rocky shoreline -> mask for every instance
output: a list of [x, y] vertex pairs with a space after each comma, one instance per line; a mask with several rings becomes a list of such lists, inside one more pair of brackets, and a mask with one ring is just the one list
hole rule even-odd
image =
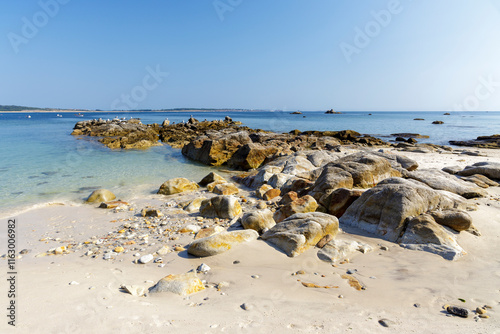
[[71, 135], [97, 137], [99, 142], [112, 149], [144, 149], [164, 143], [173, 147], [182, 149], [182, 154], [190, 159], [211, 166], [220, 166], [224, 165], [234, 169], [243, 170], [254, 169], [276, 158], [293, 154], [300, 151], [309, 150], [338, 150], [342, 147], [391, 147], [407, 151], [428, 152], [438, 150], [451, 151], [450, 147], [430, 144], [418, 144], [416, 138], [427, 138], [418, 134], [394, 134], [396, 142], [390, 143], [368, 135], [363, 135], [353, 130], [331, 131], [304, 131], [294, 130], [287, 133], [277, 133], [246, 127], [228, 117], [223, 120], [207, 121], [199, 121], [191, 117], [187, 122], [172, 124], [166, 119], [162, 124], [143, 124], [137, 119], [90, 120], [77, 122]]

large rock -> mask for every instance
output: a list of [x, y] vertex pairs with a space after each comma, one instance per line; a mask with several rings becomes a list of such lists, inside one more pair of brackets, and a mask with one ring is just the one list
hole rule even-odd
[[444, 210], [438, 210], [430, 212], [430, 214], [437, 223], [441, 225], [449, 227], [459, 232], [467, 230], [471, 228], [472, 224], [472, 218], [467, 212], [455, 209], [448, 209]]
[[198, 212], [200, 208], [201, 204], [206, 198], [202, 197], [194, 199], [188, 203], [182, 208], [186, 211], [190, 213]]
[[499, 186], [499, 182], [494, 181], [483, 175], [479, 174], [473, 174], [475, 175], [467, 176], [461, 176], [460, 178], [465, 181], [470, 182], [471, 182], [482, 188], [487, 188], [491, 186]]
[[353, 179], [350, 173], [347, 172], [340, 168], [327, 164], [323, 169], [322, 173], [317, 180], [316, 180], [310, 193], [319, 203], [326, 207], [329, 203], [329, 197], [333, 191], [339, 188], [353, 188]]
[[400, 177], [401, 173], [393, 168], [387, 159], [378, 155], [360, 152], [342, 158], [328, 165], [340, 168], [351, 174], [353, 181], [353, 187], [364, 188], [372, 187], [384, 179], [392, 177]]
[[392, 168], [397, 169], [402, 168], [409, 171], [412, 171], [417, 169], [419, 165], [418, 164], [415, 160], [409, 158], [403, 155], [397, 154], [391, 154], [379, 152], [373, 151], [375, 152], [370, 152], [375, 155], [380, 156], [386, 159], [390, 162]]
[[259, 235], [256, 230], [251, 229], [243, 230], [227, 232], [221, 232], [208, 237], [195, 240], [190, 244], [187, 250], [189, 254], [200, 257], [212, 256], [226, 251], [242, 243], [252, 241], [257, 239]]
[[293, 257], [302, 253], [310, 247], [316, 245], [325, 235], [330, 234], [334, 237], [338, 232], [339, 227], [337, 218], [327, 214], [315, 212], [309, 213], [298, 213], [277, 224], [261, 236], [262, 239], [270, 242], [285, 252], [288, 256]]
[[464, 250], [458, 245], [452, 233], [449, 233], [440, 225], [436, 223], [431, 215], [423, 214], [414, 218], [409, 221], [405, 231], [400, 240], [401, 246], [411, 249], [425, 251], [437, 254], [448, 260], [454, 260], [465, 254]]
[[159, 281], [153, 286], [149, 288], [149, 293], [153, 294], [169, 292], [183, 296], [191, 295], [190, 294], [201, 291], [205, 289], [204, 285], [198, 277], [195, 272], [187, 272], [189, 273], [178, 275], [169, 275], [163, 278]]
[[274, 188], [272, 186], [267, 184], [264, 184], [258, 188], [255, 192], [256, 196], [259, 198], [264, 198], [264, 194], [268, 191]]
[[275, 212], [274, 216], [275, 222], [280, 222], [293, 215], [297, 213], [303, 213], [314, 212], [318, 207], [316, 200], [311, 196], [307, 195], [297, 199], [290, 203], [285, 205]]
[[276, 173], [278, 174], [274, 174], [268, 181], [268, 183], [271, 187], [275, 188], [280, 189], [286, 184], [286, 182], [294, 177], [293, 175], [281, 173]]
[[260, 234], [264, 231], [272, 228], [276, 224], [273, 218], [273, 213], [268, 209], [262, 209], [264, 210], [259, 210], [251, 212], [244, 214], [241, 220], [242, 226], [246, 229], [252, 229], [256, 231]]
[[252, 142], [247, 131], [241, 131], [215, 138], [210, 138], [206, 136], [202, 136], [190, 142], [182, 148], [182, 154], [191, 159], [208, 165], [219, 166], [227, 162], [240, 147], [244, 145]]
[[469, 166], [465, 167], [465, 169], [459, 172], [458, 171], [458, 175], [465, 176], [470, 176], [476, 174], [480, 174], [485, 176], [491, 179], [500, 179], [500, 163], [496, 162], [479, 162]]
[[472, 183], [463, 181], [455, 176], [440, 170], [434, 169], [426, 169], [424, 170], [412, 171], [407, 174], [407, 177], [411, 178], [426, 184], [434, 189], [449, 191], [467, 198], [483, 197], [487, 195], [485, 191]]
[[232, 196], [223, 196], [218, 196], [202, 201], [200, 208], [200, 214], [205, 217], [212, 218], [218, 217], [220, 218], [231, 219], [241, 214], [242, 213], [242, 209], [240, 204], [236, 198]]
[[199, 188], [198, 184], [189, 180], [185, 178], [175, 178], [167, 181], [163, 183], [157, 193], [165, 195], [170, 195], [179, 193], [184, 192], [197, 190]]
[[258, 168], [261, 165], [266, 161], [266, 159], [277, 153], [278, 149], [272, 146], [264, 146], [260, 144], [254, 143], [249, 143], [240, 147], [231, 157], [228, 161], [227, 165], [232, 168], [245, 170]]
[[452, 208], [463, 209], [467, 209], [467, 203], [461, 196], [445, 191], [435, 190], [424, 184], [417, 181], [398, 178], [390, 178], [380, 183], [375, 187], [366, 191], [351, 205], [340, 219], [340, 223], [360, 228], [371, 233], [376, 234], [389, 241], [396, 242], [401, 233], [405, 227], [405, 222], [408, 217], [414, 217], [426, 212], [439, 209], [448, 209]]
[[93, 191], [89, 196], [86, 201], [87, 203], [102, 202], [106, 202], [114, 200], [117, 197], [112, 192], [106, 189], [99, 189], [94, 191]]

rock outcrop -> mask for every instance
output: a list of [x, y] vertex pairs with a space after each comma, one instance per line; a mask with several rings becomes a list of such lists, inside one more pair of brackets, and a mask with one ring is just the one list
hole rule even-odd
[[496, 149], [500, 148], [500, 137], [499, 133], [494, 135], [488, 136], [480, 136], [475, 139], [476, 140], [462, 141], [452, 141], [448, 142], [452, 145], [461, 146], [473, 147], [484, 148], [491, 148]]
[[376, 186], [364, 192], [346, 211], [340, 219], [340, 223], [360, 228], [371, 233], [375, 234], [388, 241], [396, 242], [406, 227], [407, 218], [414, 217], [432, 210], [453, 208], [465, 210], [467, 206], [466, 202], [461, 196], [445, 191], [435, 190], [417, 181], [403, 179], [401, 178], [391, 178], [383, 181]]
[[487, 195], [485, 191], [474, 184], [462, 180], [453, 175], [437, 169], [426, 169], [422, 170], [418, 170], [407, 173], [407, 177], [411, 178], [426, 184], [434, 189], [449, 191], [462, 196], [465, 198], [470, 198], [483, 197]]
[[472, 165], [473, 166], [468, 166], [463, 170], [457, 173], [458, 175], [465, 176], [470, 176], [476, 174], [484, 175], [490, 179], [500, 180], [500, 163], [496, 162], [479, 162]]

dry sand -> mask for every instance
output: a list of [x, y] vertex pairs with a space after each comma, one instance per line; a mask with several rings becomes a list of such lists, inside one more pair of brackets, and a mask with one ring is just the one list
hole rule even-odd
[[[201, 259], [186, 256], [186, 252], [172, 252], [163, 257], [164, 268], [152, 263], [142, 265], [133, 263], [135, 250], [121, 254], [114, 260], [103, 260], [102, 255], [94, 259], [83, 255], [84, 249], [69, 254], [40, 257], [34, 256], [71, 241], [82, 242], [93, 236], [102, 237], [122, 224], [118, 219], [128, 219], [134, 213], [100, 209], [90, 205], [54, 205], [29, 211], [16, 216], [18, 223], [17, 249], [29, 248], [31, 252], [18, 260], [17, 333], [285, 333], [500, 333], [500, 201], [500, 187], [487, 189], [491, 197], [473, 200], [479, 204], [479, 211], [470, 212], [482, 237], [460, 232], [458, 242], [469, 254], [453, 263], [431, 253], [403, 249], [396, 244], [347, 229], [338, 237], [360, 240], [373, 246], [375, 250], [366, 254], [358, 253], [350, 258], [350, 262], [335, 267], [316, 258], [317, 249], [313, 248], [293, 259], [260, 240], [241, 245], [223, 254]], [[145, 297], [136, 297], [118, 290], [123, 283], [149, 287], [168, 274], [182, 274], [202, 263], [208, 264], [212, 270], [199, 276], [210, 285], [224, 281], [230, 284], [219, 291], [212, 287], [186, 297], [168, 294]], [[421, 168], [457, 165], [463, 166], [480, 161], [500, 161], [500, 151], [482, 150], [487, 156], [478, 157], [465, 155], [403, 152], [420, 163]], [[443, 304], [454, 304], [474, 310], [478, 306], [489, 305], [494, 308], [488, 311], [489, 319], [474, 319], [474, 314], [466, 319], [446, 315], [442, 308]], [[355, 276], [366, 286], [366, 290], [356, 291], [340, 276], [348, 270], [357, 270]], [[1, 303], [4, 315], [7, 304], [6, 259], [1, 259], [2, 277], [0, 285]], [[165, 202], [165, 197], [153, 195], [130, 204], [138, 210], [148, 204], [158, 207]], [[339, 286], [332, 289], [305, 288], [296, 279], [317, 284]], [[170, 247], [176, 244], [187, 245], [193, 236], [181, 235], [181, 239], [169, 242]], [[6, 323], [6, 316], [2, 315], [0, 333], [14, 332]], [[46, 236], [61, 239], [57, 241], [38, 241]], [[0, 239], [2, 246], [7, 244], [3, 230]], [[389, 327], [384, 327], [378, 322], [387, 318]], [[290, 275], [299, 270], [305, 270], [305, 275]], [[240, 306], [244, 303], [249, 306], [247, 311]], [[3, 229], [7, 220], [5, 216], [2, 220]], [[195, 218], [188, 218], [188, 222], [195, 222]], [[69, 285], [72, 280], [80, 284]], [[160, 243], [149, 247], [159, 248]]]

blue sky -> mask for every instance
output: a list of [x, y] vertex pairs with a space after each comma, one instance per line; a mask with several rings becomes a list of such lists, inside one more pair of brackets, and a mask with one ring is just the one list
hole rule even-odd
[[500, 0], [373, 0], [367, 1], [333, 0], [202, 0], [194, 1], [178, 0], [152, 1], [42, 0], [38, 1], [2, 1], [0, 5], [0, 103], [44, 107], [103, 109], [145, 109], [189, 107], [300, 110], [321, 110], [333, 108], [337, 110], [500, 110]]

